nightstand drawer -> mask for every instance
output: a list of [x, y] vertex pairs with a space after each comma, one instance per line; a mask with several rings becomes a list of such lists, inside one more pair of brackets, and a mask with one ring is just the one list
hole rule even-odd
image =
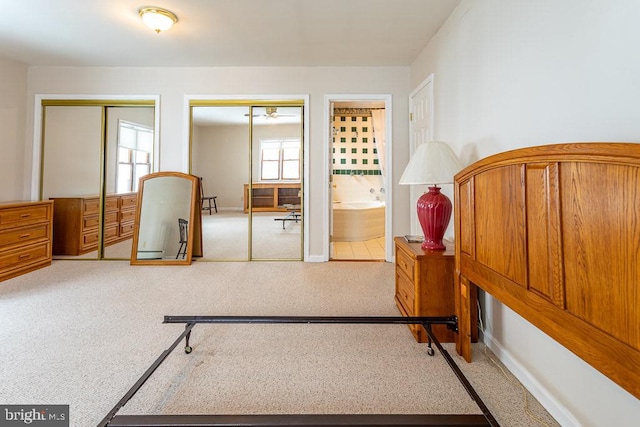
[[399, 270], [404, 272], [409, 280], [409, 281], [413, 282], [414, 280], [415, 262], [413, 258], [408, 254], [404, 251], [398, 248], [396, 255], [396, 268]]
[[[423, 250], [420, 243], [407, 242], [404, 237], [395, 237], [396, 260], [395, 279], [395, 301], [400, 313], [404, 316], [426, 317], [437, 316], [447, 316], [455, 313], [455, 304], [453, 290], [454, 251], [451, 243], [446, 241], [447, 249], [443, 251], [433, 251]], [[433, 325], [434, 336], [441, 342], [455, 342], [455, 334], [443, 325]], [[418, 342], [426, 342], [428, 338], [424, 329], [421, 325], [407, 325]]]
[[414, 316], [414, 311], [415, 291], [413, 282], [409, 281], [401, 272], [397, 270], [396, 273], [396, 298], [398, 302], [402, 305], [408, 316]]

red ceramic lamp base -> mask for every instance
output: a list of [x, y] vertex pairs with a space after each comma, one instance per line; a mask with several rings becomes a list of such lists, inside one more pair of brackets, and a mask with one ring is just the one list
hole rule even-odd
[[421, 247], [426, 250], [445, 250], [446, 248], [443, 242], [443, 237], [450, 220], [452, 211], [452, 204], [449, 198], [440, 192], [440, 188], [436, 186], [429, 187], [429, 191], [423, 194], [417, 201], [417, 215], [424, 234], [424, 241]]

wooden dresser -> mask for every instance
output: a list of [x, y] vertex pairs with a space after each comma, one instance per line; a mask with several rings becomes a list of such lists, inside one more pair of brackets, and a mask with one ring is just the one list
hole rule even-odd
[[[90, 197], [80, 197], [64, 198], [52, 197], [54, 204], [54, 218], [53, 255], [78, 255], [97, 250], [98, 246], [100, 227], [99, 229], [100, 199], [97, 195]], [[134, 228], [137, 200], [137, 192], [105, 196], [104, 229], [104, 245], [107, 246], [132, 237]]]
[[[396, 304], [403, 316], [450, 316], [455, 314], [454, 287], [454, 246], [449, 242], [445, 241], [446, 251], [424, 251], [419, 243], [408, 243], [404, 237], [395, 237], [396, 263], [396, 285], [395, 298]], [[434, 325], [433, 330], [436, 337], [440, 342], [455, 342], [455, 333], [443, 325]], [[415, 338], [419, 342], [427, 342], [426, 333], [421, 325], [408, 325]]]
[[[282, 205], [301, 205], [301, 200], [300, 193], [301, 187], [301, 183], [254, 183], [252, 186], [252, 210], [255, 212], [286, 212], [288, 209]], [[244, 183], [244, 213], [248, 213], [249, 207], [249, 185]]]
[[0, 281], [5, 280], [50, 265], [52, 257], [52, 216], [53, 203], [49, 200], [39, 202], [17, 202], [0, 204]]

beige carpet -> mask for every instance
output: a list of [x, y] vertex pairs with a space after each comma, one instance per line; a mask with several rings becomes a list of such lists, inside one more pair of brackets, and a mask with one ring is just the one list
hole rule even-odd
[[[248, 315], [399, 315], [393, 302], [394, 268], [390, 263], [351, 263], [251, 262], [217, 263], [197, 262], [190, 266], [133, 266], [121, 261], [57, 261], [50, 267], [0, 283], [0, 401], [4, 404], [70, 404], [71, 426], [95, 426], [184, 327], [161, 324], [165, 314]], [[425, 355], [425, 345], [415, 343], [405, 326], [271, 325], [197, 325], [192, 336], [193, 353], [187, 356], [179, 347], [122, 413], [266, 413], [289, 412], [330, 413], [479, 412], [436, 352], [435, 358]], [[522, 392], [482, 355], [482, 347], [476, 347], [473, 364], [459, 363], [502, 426], [538, 426], [525, 412]], [[549, 425], [557, 425], [530, 396], [528, 405]]]
[[[204, 260], [248, 260], [249, 246], [249, 216], [240, 211], [228, 211], [222, 210], [211, 215], [202, 214], [203, 246]], [[253, 259], [287, 259], [302, 260], [302, 245], [301, 236], [302, 222], [288, 221], [283, 225], [279, 219], [286, 217], [288, 213], [255, 212], [252, 216], [251, 250]]]

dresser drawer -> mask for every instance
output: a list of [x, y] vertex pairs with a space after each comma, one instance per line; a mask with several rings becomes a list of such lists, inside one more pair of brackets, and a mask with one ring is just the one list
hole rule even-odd
[[117, 239], [118, 237], [119, 227], [117, 224], [104, 229], [104, 242], [107, 243]]
[[87, 232], [86, 232], [82, 234], [82, 242], [81, 249], [84, 250], [93, 248], [97, 245], [98, 241], [98, 230]]
[[15, 245], [23, 245], [43, 239], [49, 239], [49, 224], [44, 224], [28, 227], [24, 227], [16, 229], [12, 229], [0, 232], [0, 251]]
[[99, 218], [96, 214], [96, 216], [91, 216], [83, 217], [82, 220], [82, 230], [85, 232], [91, 230], [97, 229], [99, 225]]
[[99, 198], [91, 198], [89, 199], [84, 199], [82, 205], [83, 211], [83, 215], [98, 215], [100, 206], [99, 202]]
[[133, 222], [129, 222], [127, 223], [122, 223], [120, 226], [120, 231], [119, 233], [120, 237], [125, 237], [132, 236], [134, 231], [134, 224]]
[[24, 226], [41, 222], [49, 222], [51, 215], [50, 205], [41, 205], [39, 206], [30, 206], [10, 208], [0, 210], [0, 229], [3, 229]]
[[125, 195], [121, 196], [121, 209], [133, 209], [136, 207], [137, 203], [137, 194], [133, 194], [129, 195]]
[[412, 257], [403, 250], [398, 248], [396, 255], [396, 268], [404, 273], [411, 282], [414, 281], [415, 261]]
[[409, 281], [400, 271], [396, 270], [396, 298], [399, 303], [403, 306], [404, 310], [408, 316], [414, 316], [415, 314], [414, 306], [415, 298], [415, 290], [413, 282]]
[[43, 243], [27, 246], [16, 250], [3, 252], [0, 256], [0, 274], [9, 273], [13, 270], [28, 266], [32, 264], [48, 261], [50, 252], [50, 242], [43, 242]]
[[128, 211], [121, 211], [120, 214], [120, 222], [133, 222], [135, 219], [136, 212], [135, 210], [132, 210]]
[[118, 213], [117, 211], [115, 212], [105, 212], [104, 216], [105, 224], [105, 225], [116, 224], [119, 222], [118, 219]]
[[119, 207], [118, 202], [119, 204], [119, 197], [117, 196], [109, 196], [105, 198], [105, 212], [116, 211], [118, 211]]

